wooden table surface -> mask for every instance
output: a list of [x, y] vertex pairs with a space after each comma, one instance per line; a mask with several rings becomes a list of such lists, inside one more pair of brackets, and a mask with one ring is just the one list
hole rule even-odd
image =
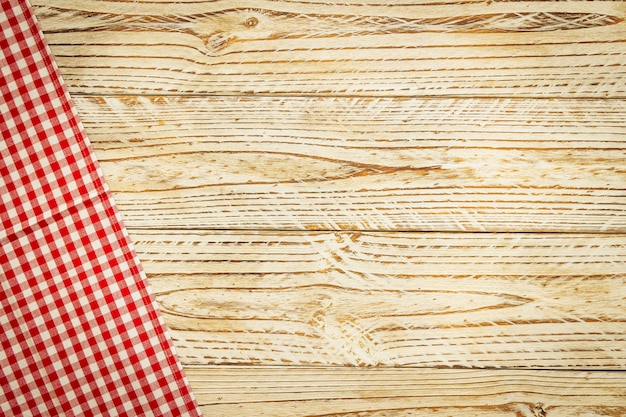
[[344, 417], [417, 416], [514, 416], [557, 417], [626, 416], [626, 1], [327, 0], [139, 0], [31, 0], [132, 237], [205, 416], [340, 416]]

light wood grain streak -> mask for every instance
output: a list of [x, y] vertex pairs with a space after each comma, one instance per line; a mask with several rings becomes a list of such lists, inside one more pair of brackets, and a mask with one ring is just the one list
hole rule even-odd
[[375, 369], [310, 367], [187, 367], [186, 372], [202, 410], [207, 416], [228, 417], [233, 415], [279, 417], [389, 417], [447, 417], [452, 416], [485, 417], [617, 417], [626, 414], [626, 380], [623, 373], [597, 372], [522, 371], [507, 370], [493, 371], [471, 370]]
[[555, 231], [620, 232], [626, 231], [626, 150], [625, 101], [613, 100], [448, 99], [249, 98], [111, 97], [76, 97], [76, 102], [108, 182], [129, 226], [170, 228], [301, 229], [499, 231]]
[[461, 234], [262, 232], [180, 232], [169, 234], [133, 230], [132, 237], [184, 364], [228, 363], [235, 364], [308, 364], [554, 368], [623, 368], [626, 357], [626, 236], [490, 234]]
[[242, 2], [199, 2], [182, 6], [173, 2], [128, 4], [124, 3], [85, 1], [79, 3], [36, 0], [36, 12], [72, 93], [122, 93], [300, 94], [426, 95], [624, 97], [625, 10], [621, 2], [609, 1], [582, 2], [574, 1], [508, 2], [478, 3], [468, 2], [400, 4], [387, 2], [359, 7], [332, 2], [325, 5], [282, 1]]

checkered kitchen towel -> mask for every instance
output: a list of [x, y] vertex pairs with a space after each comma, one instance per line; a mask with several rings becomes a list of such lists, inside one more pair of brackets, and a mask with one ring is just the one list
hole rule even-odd
[[147, 283], [65, 87], [28, 4], [17, 0], [0, 0], [0, 117], [0, 372], [0, 416], [199, 416], [198, 411]]

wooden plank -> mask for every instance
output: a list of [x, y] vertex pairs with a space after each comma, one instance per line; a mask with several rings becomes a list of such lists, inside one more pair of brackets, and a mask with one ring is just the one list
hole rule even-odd
[[112, 191], [129, 227], [168, 228], [364, 230], [626, 232], [626, 101], [618, 100], [319, 98], [101, 97], [76, 97], [76, 103]]
[[479, 370], [462, 370], [382, 368], [274, 367], [232, 367], [187, 367], [186, 372], [204, 415], [218, 417], [222, 416], [331, 417], [415, 417], [419, 416], [438, 417], [462, 416], [473, 417], [618, 417], [626, 414], [626, 377], [624, 373], [502, 370], [495, 371]]
[[624, 369], [626, 362], [626, 240], [624, 235], [589, 235], [438, 233], [207, 232], [182, 231], [170, 233], [133, 230], [132, 237], [184, 364], [276, 364], [450, 367], [486, 367]]
[[33, 0], [35, 10], [72, 93], [158, 94], [205, 93], [215, 94], [414, 95], [582, 97], [624, 97], [626, 89], [623, 55], [626, 51], [626, 11], [622, 1], [498, 1], [490, 2], [459, 0], [407, 1], [364, 1], [360, 3], [274, 0], [248, 1], [161, 1], [105, 2], [93, 0]]

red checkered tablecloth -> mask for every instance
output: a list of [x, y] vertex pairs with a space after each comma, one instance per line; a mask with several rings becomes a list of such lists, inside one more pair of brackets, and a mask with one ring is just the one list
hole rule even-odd
[[72, 103], [29, 5], [23, 1], [2, 0], [0, 8], [0, 93], [1, 137], [0, 144], [0, 416], [200, 416], [146, 280], [103, 178]]

